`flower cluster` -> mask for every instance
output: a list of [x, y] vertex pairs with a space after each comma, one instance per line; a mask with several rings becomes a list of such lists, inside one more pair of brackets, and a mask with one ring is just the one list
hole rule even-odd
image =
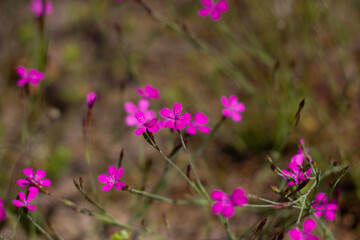
[[125, 185], [125, 183], [118, 180], [123, 176], [124, 170], [121, 168], [116, 169], [116, 167], [114, 166], [110, 166], [108, 169], [108, 175], [104, 174], [99, 175], [98, 177], [98, 181], [105, 184], [102, 188], [103, 191], [108, 191], [112, 189], [114, 185], [117, 190], [121, 190]]
[[19, 86], [23, 86], [27, 84], [38, 85], [40, 81], [41, 81], [44, 79], [45, 75], [44, 73], [37, 71], [39, 70], [33, 69], [27, 70], [26, 68], [22, 66], [18, 66], [16, 69], [17, 73], [20, 75], [20, 79], [17, 81], [17, 85]]
[[248, 203], [248, 200], [245, 192], [241, 187], [237, 187], [230, 196], [220, 190], [214, 190], [211, 194], [211, 198], [216, 201], [213, 205], [212, 207], [212, 211], [215, 215], [222, 214], [225, 218], [229, 218], [233, 216], [235, 212], [234, 207], [235, 206], [242, 206]]
[[294, 228], [289, 231], [289, 237], [293, 240], [320, 240], [320, 238], [310, 233], [316, 228], [316, 221], [310, 218], [307, 218], [304, 222], [303, 227], [303, 231], [299, 230], [298, 228]]
[[321, 192], [317, 194], [312, 204], [312, 208], [314, 208], [314, 215], [318, 218], [320, 218], [324, 213], [325, 218], [329, 221], [333, 221], [335, 219], [336, 215], [336, 210], [338, 209], [338, 205], [336, 201], [337, 200], [334, 200], [328, 201], [328, 197], [327, 199], [326, 194], [327, 193]]
[[31, 2], [30, 9], [36, 17], [40, 17], [44, 15], [48, 15], [52, 14], [53, 10], [53, 8], [52, 4], [49, 0], [45, 0], [43, 5], [43, 1], [41, 0], [34, 0]]
[[228, 4], [226, 0], [221, 0], [216, 3], [215, 3], [211, 0], [201, 0], [202, 6], [204, 7], [199, 10], [198, 15], [202, 17], [205, 17], [209, 15], [213, 21], [216, 21], [220, 19], [221, 15], [222, 12], [226, 12], [228, 9]]

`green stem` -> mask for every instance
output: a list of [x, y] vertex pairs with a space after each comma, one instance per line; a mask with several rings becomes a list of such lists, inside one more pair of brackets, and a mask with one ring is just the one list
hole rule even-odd
[[27, 217], [38, 230], [46, 236], [46, 238], [50, 240], [54, 240], [40, 225], [35, 222], [29, 214], [26, 214]]

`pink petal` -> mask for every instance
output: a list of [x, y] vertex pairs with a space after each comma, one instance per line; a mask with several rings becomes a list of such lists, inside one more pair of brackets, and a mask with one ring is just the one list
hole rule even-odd
[[123, 168], [118, 168], [120, 169], [117, 169], [115, 177], [116, 181], [117, 180], [121, 178], [124, 172]]
[[224, 207], [223, 211], [223, 215], [225, 218], [229, 218], [233, 216], [235, 212], [233, 205], [229, 205], [231, 204], [227, 205], [228, 206]]
[[185, 128], [185, 125], [182, 121], [178, 120], [179, 121], [175, 121], [175, 127], [177, 130], [181, 130]]
[[210, 132], [210, 127], [206, 126], [197, 126], [198, 130], [203, 133], [205, 134]]
[[203, 8], [199, 10], [198, 13], [199, 16], [204, 17], [208, 16], [211, 12], [211, 9], [209, 8]]
[[201, 3], [205, 6], [212, 8], [212, 6], [215, 4], [211, 1], [213, 0], [201, 0]]
[[122, 189], [125, 185], [125, 183], [123, 182], [116, 182], [115, 184], [115, 188], [118, 190], [122, 190]]
[[159, 120], [157, 118], [153, 118], [153, 119], [149, 121], [149, 122], [145, 125], [151, 127], [155, 125], [157, 124], [155, 123]]
[[245, 105], [242, 103], [238, 103], [232, 108], [235, 110], [240, 112], [244, 112], [245, 110]]
[[182, 122], [184, 122], [185, 125], [189, 125], [191, 120], [191, 114], [187, 113], [186, 113], [182, 114], [182, 115], [178, 117]]
[[46, 187], [51, 185], [51, 181], [48, 179], [44, 179], [36, 181], [42, 186]]
[[221, 0], [215, 5], [215, 9], [221, 12], [224, 12], [228, 10], [228, 4], [226, 0]]
[[133, 126], [138, 125], [138, 121], [135, 117], [134, 115], [128, 115], [127, 117], [126, 115], [125, 122], [127, 126]]
[[16, 71], [22, 78], [26, 78], [27, 76], [27, 70], [26, 68], [22, 66], [18, 66], [16, 69]]
[[318, 207], [314, 209], [314, 215], [318, 218], [320, 218], [322, 215], [324, 211], [325, 210], [320, 207]]
[[333, 221], [335, 219], [336, 215], [336, 211], [338, 207], [337, 204], [330, 203], [332, 204], [327, 204], [325, 208], [324, 214], [325, 218], [329, 221]]
[[156, 112], [152, 110], [149, 110], [144, 113], [145, 117], [146, 120], [150, 120], [156, 117]]
[[141, 111], [143, 111], [143, 112], [147, 110], [150, 104], [148, 100], [144, 99], [140, 99], [142, 100], [139, 100], [138, 104], [140, 112]]
[[26, 202], [25, 194], [24, 193], [20, 191], [18, 194], [19, 198], [22, 202]]
[[224, 109], [223, 108], [222, 113], [225, 117], [229, 117], [231, 113], [228, 109]]
[[196, 129], [197, 128], [193, 126], [189, 126], [187, 129], [187, 133], [191, 135], [195, 135], [197, 131]]
[[13, 199], [12, 204], [18, 207], [20, 207], [24, 206], [24, 203], [18, 200], [14, 200]]
[[307, 234], [306, 239], [307, 240], [320, 240], [320, 238], [316, 236], [311, 234]]
[[221, 213], [223, 211], [224, 207], [224, 206], [222, 202], [216, 202], [218, 203], [214, 203], [212, 207], [212, 210], [213, 214], [217, 215]]
[[141, 111], [137, 111], [135, 114], [135, 117], [139, 123], [144, 124], [146, 121], [145, 116]]
[[116, 173], [116, 167], [114, 166], [109, 166], [108, 170], [109, 176], [110, 178], [115, 177]]
[[25, 187], [30, 184], [30, 182], [24, 179], [19, 179], [18, 181], [17, 179], [17, 184], [21, 187]]
[[27, 168], [23, 169], [23, 172], [27, 177], [32, 178], [33, 178], [33, 172], [32, 168]]
[[19, 79], [17, 82], [17, 84], [18, 86], [22, 86], [28, 83], [28, 79]]
[[111, 180], [110, 179], [106, 174], [102, 174], [98, 176], [98, 181], [102, 183], [107, 183]]
[[174, 117], [173, 113], [167, 108], [162, 108], [164, 109], [161, 109], [159, 113], [161, 117], [165, 118], [169, 118], [173, 119]]
[[221, 201], [228, 198], [227, 194], [220, 190], [213, 190], [210, 196], [211, 198], [212, 199], [216, 201]]
[[293, 240], [302, 240], [302, 232], [299, 230], [295, 228], [294, 228], [290, 230], [289, 233], [289, 237]]
[[242, 120], [242, 116], [238, 113], [236, 112], [232, 112], [231, 115], [231, 119], [232, 117], [233, 121], [238, 122]]
[[328, 201], [326, 195], [326, 193], [325, 192], [321, 192], [317, 194], [315, 200], [316, 202], [320, 202], [320, 201], [324, 203]]
[[153, 98], [154, 99], [159, 98], [159, 90], [155, 88], [150, 85], [146, 85], [145, 87], [145, 91], [147, 92], [149, 98]]
[[238, 101], [237, 97], [234, 95], [230, 95], [229, 98], [229, 105], [233, 107]]
[[146, 96], [144, 92], [141, 88], [137, 88], [137, 91], [139, 95], [145, 97]]
[[38, 188], [34, 187], [29, 187], [29, 193], [28, 191], [27, 201], [28, 203], [32, 201], [37, 195], [39, 192]]
[[31, 211], [32, 211], [36, 210], [36, 206], [34, 205], [27, 205], [26, 208], [30, 210]]
[[211, 14], [211, 18], [213, 21], [217, 21], [221, 16], [221, 15], [220, 11], [219, 11], [215, 9], [216, 10], [213, 10]]
[[148, 128], [149, 132], [154, 133], [158, 131], [159, 130], [159, 126], [157, 124], [153, 125], [153, 126]]
[[167, 120], [169, 121], [165, 122], [164, 126], [167, 128], [173, 128], [175, 123], [175, 121], [173, 120]]
[[108, 191], [113, 187], [114, 183], [109, 183], [105, 185], [102, 187], [102, 190], [106, 192]]
[[224, 96], [222, 96], [221, 99], [221, 103], [222, 103], [224, 107], [229, 107], [229, 103], [227, 98]]
[[124, 105], [125, 112], [130, 113], [136, 113], [134, 112], [138, 111], [137, 107], [134, 103], [130, 102], [126, 102]]
[[249, 202], [248, 201], [245, 191], [240, 187], [238, 188], [236, 188], [230, 197], [232, 203], [236, 206], [241, 206]]
[[134, 133], [137, 135], [141, 135], [146, 131], [146, 127], [142, 127], [140, 128], [135, 130]]
[[317, 224], [316, 225], [316, 221], [310, 218], [307, 218], [304, 222], [303, 229], [304, 227], [304, 232], [309, 233], [311, 232], [315, 229]]
[[173, 112], [175, 117], [179, 116], [182, 110], [182, 105], [178, 103], [175, 103], [172, 109]]
[[46, 172], [44, 170], [38, 169], [35, 174], [35, 175], [34, 179], [37, 180], [38, 180], [46, 176]]
[[194, 122], [196, 122], [198, 124], [206, 124], [208, 123], [208, 119], [206, 115], [200, 112], [196, 112], [198, 113], [195, 113], [194, 118]]

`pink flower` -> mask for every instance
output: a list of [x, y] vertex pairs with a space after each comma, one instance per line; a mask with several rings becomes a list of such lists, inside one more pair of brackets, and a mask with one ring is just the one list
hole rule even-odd
[[135, 117], [135, 113], [139, 111], [143, 112], [147, 120], [153, 119], [156, 115], [156, 113], [152, 110], [148, 110], [149, 106], [150, 105], [148, 100], [144, 99], [142, 99], [138, 102], [138, 106], [131, 102], [127, 102], [124, 104], [125, 112], [129, 113], [128, 114], [125, 119], [125, 121], [126, 125], [131, 126], [140, 126], [139, 122], [138, 121]]
[[324, 213], [325, 218], [329, 221], [331, 221], [335, 219], [336, 215], [336, 210], [338, 209], [338, 205], [335, 200], [328, 202], [328, 198], [327, 198], [325, 193], [323, 192], [321, 192], [317, 194], [315, 199], [312, 204], [312, 206], [314, 209], [314, 215], [318, 218], [320, 218]]
[[115, 184], [115, 188], [118, 190], [121, 190], [125, 185], [125, 183], [120, 181], [118, 181], [121, 177], [123, 175], [124, 171], [122, 168], [116, 169], [116, 167], [114, 166], [110, 166], [108, 169], [108, 174], [110, 175], [102, 174], [98, 176], [98, 181], [105, 184], [102, 188], [103, 191], [109, 191]]
[[4, 201], [0, 198], [0, 221], [5, 221], [7, 219], [7, 215], [5, 211], [4, 205]]
[[209, 15], [213, 21], [217, 21], [221, 16], [222, 11], [223, 12], [226, 12], [228, 9], [228, 4], [226, 0], [220, 0], [219, 2], [215, 3], [211, 0], [201, 0], [201, 3], [204, 5], [203, 8], [198, 11], [198, 15], [202, 17], [205, 17]]
[[142, 89], [141, 88], [137, 88], [137, 91], [139, 95], [145, 98], [150, 99], [155, 99], [159, 98], [159, 90], [155, 88], [148, 84]]
[[242, 120], [242, 117], [240, 113], [245, 111], [245, 106], [243, 103], [239, 102], [238, 101], [237, 97], [234, 95], [230, 95], [228, 99], [224, 96], [221, 97], [221, 101], [224, 107], [223, 111], [222, 109], [222, 114], [226, 117], [230, 117], [234, 120], [232, 121], [238, 122]]
[[160, 110], [160, 114], [166, 121], [164, 126], [167, 128], [173, 128], [177, 130], [181, 130], [185, 128], [185, 126], [187, 126], [191, 124], [191, 116], [189, 113], [185, 113], [181, 116], [180, 114], [182, 110], [182, 105], [178, 103], [175, 103], [172, 109], [172, 111], [167, 108], [164, 108]]
[[135, 117], [138, 121], [140, 124], [140, 128], [138, 128], [135, 132], [136, 135], [140, 135], [144, 133], [147, 129], [150, 132], [156, 132], [159, 130], [159, 126], [156, 124], [158, 120], [157, 118], [153, 118], [153, 119], [147, 121], [144, 114], [140, 111], [139, 111], [135, 113]]
[[92, 108], [97, 99], [97, 94], [95, 92], [91, 92], [87, 94], [87, 101], [89, 109], [93, 109]]
[[18, 66], [16, 69], [17, 73], [19, 74], [21, 78], [17, 81], [17, 85], [20, 86], [22, 86], [28, 83], [35, 85], [39, 84], [40, 81], [44, 79], [45, 75], [35, 69], [30, 69], [28, 72], [26, 68], [22, 66]]
[[18, 194], [20, 200], [14, 200], [12, 201], [13, 205], [17, 206], [18, 207], [25, 207], [31, 211], [33, 211], [37, 208], [35, 207], [37, 206], [29, 204], [36, 196], [38, 194], [39, 190], [35, 187], [31, 187], [29, 188], [29, 192], [26, 200], [25, 195], [24, 193], [20, 191]]
[[30, 8], [32, 12], [33, 12], [36, 17], [40, 17], [44, 15], [44, 14], [47, 15], [52, 14], [53, 10], [53, 7], [50, 1], [46, 0], [44, 6], [42, 0], [32, 0]]
[[289, 231], [289, 237], [293, 240], [320, 240], [320, 238], [316, 236], [311, 234], [311, 233], [316, 227], [316, 221], [310, 218], [308, 218], [304, 221], [303, 228], [304, 231], [300, 231], [298, 228], [294, 228]]
[[211, 198], [216, 201], [213, 205], [212, 208], [212, 212], [216, 215], [220, 214], [221, 213], [225, 218], [229, 218], [233, 216], [235, 211], [233, 206], [241, 206], [245, 205], [248, 201], [245, 191], [240, 187], [237, 187], [229, 197], [227, 194], [220, 190], [214, 190], [211, 194]]
[[25, 168], [24, 170], [23, 168], [23, 173], [27, 176], [26, 179], [21, 179], [17, 180], [17, 184], [21, 187], [25, 187], [29, 185], [31, 186], [35, 185], [31, 182], [33, 181], [37, 183], [42, 186], [46, 187], [51, 185], [51, 181], [48, 179], [41, 179], [44, 178], [46, 176], [46, 172], [40, 169], [37, 170], [34, 176], [33, 171], [33, 169], [29, 168]]
[[187, 133], [191, 135], [193, 135], [197, 133], [197, 128], [200, 132], [204, 133], [208, 133], [210, 131], [210, 127], [206, 126], [204, 126], [208, 123], [208, 119], [207, 116], [200, 112], [196, 112], [194, 116], [194, 120], [192, 121], [191, 121], [190, 125], [187, 129]]

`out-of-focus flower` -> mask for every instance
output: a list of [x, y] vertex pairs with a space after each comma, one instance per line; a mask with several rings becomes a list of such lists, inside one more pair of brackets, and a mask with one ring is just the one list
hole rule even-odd
[[0, 221], [5, 221], [7, 219], [7, 215], [5, 211], [4, 205], [4, 201], [0, 198]]
[[31, 168], [25, 168], [24, 170], [23, 168], [23, 173], [27, 176], [26, 179], [21, 179], [17, 180], [17, 184], [21, 187], [25, 187], [29, 185], [31, 186], [35, 185], [31, 182], [33, 181], [42, 186], [46, 187], [51, 185], [51, 181], [48, 179], [41, 179], [44, 178], [46, 176], [46, 172], [44, 170], [38, 169], [35, 174], [34, 176], [33, 171], [33, 169]]
[[20, 191], [18, 194], [20, 200], [16, 200], [18, 199], [12, 201], [13, 205], [17, 206], [18, 207], [25, 207], [31, 211], [33, 211], [37, 208], [36, 207], [35, 205], [31, 205], [30, 202], [35, 198], [39, 191], [36, 187], [29, 187], [27, 199], [26, 198], [24, 193]]
[[209, 15], [213, 21], [217, 21], [221, 16], [222, 11], [223, 12], [226, 12], [228, 9], [228, 4], [226, 0], [220, 0], [219, 2], [215, 3], [211, 0], [201, 0], [201, 2], [203, 6], [198, 12], [198, 15], [202, 17], [205, 17]]
[[153, 133], [158, 131], [159, 130], [159, 126], [157, 124], [158, 119], [156, 118], [154, 118], [150, 120], [146, 120], [145, 115], [140, 111], [139, 111], [135, 113], [135, 118], [137, 119], [140, 124], [140, 128], [138, 128], [135, 132], [136, 135], [140, 135], [144, 133], [147, 130]]
[[40, 17], [44, 15], [48, 15], [52, 14], [53, 10], [53, 8], [52, 4], [49, 0], [45, 0], [44, 3], [44, 5], [42, 0], [32, 0], [30, 8], [32, 12], [33, 12], [36, 17]]
[[225, 218], [229, 218], [233, 216], [235, 211], [233, 206], [242, 206], [248, 203], [248, 200], [245, 192], [241, 187], [237, 187], [230, 196], [220, 190], [214, 190], [211, 194], [211, 198], [216, 201], [213, 205], [212, 207], [212, 211], [215, 215], [222, 214]]
[[151, 110], [148, 110], [150, 104], [148, 100], [144, 99], [142, 99], [138, 102], [138, 106], [137, 106], [132, 102], [127, 102], [124, 104], [125, 112], [129, 113], [128, 114], [125, 119], [125, 121], [126, 125], [131, 126], [140, 126], [139, 122], [138, 121], [135, 117], [135, 113], [139, 111], [143, 112], [146, 120], [150, 120], [156, 117], [156, 115], [155, 111]]
[[338, 209], [338, 205], [336, 201], [337, 200], [334, 200], [328, 201], [328, 197], [327, 199], [326, 194], [327, 193], [321, 192], [317, 194], [312, 204], [312, 208], [314, 208], [314, 215], [318, 218], [320, 218], [324, 213], [325, 218], [329, 221], [331, 221], [335, 219], [336, 215], [336, 210]]
[[194, 114], [194, 119], [195, 120], [191, 121], [190, 125], [187, 129], [187, 133], [193, 135], [197, 133], [197, 128], [200, 132], [204, 133], [208, 133], [210, 131], [210, 127], [206, 126], [204, 126], [208, 123], [208, 119], [206, 115], [200, 112], [198, 112]]
[[221, 97], [221, 101], [224, 107], [223, 111], [222, 109], [222, 114], [226, 117], [230, 117], [234, 120], [232, 121], [238, 122], [242, 120], [242, 117], [240, 113], [245, 111], [245, 106], [242, 102], [238, 102], [238, 100], [236, 96], [234, 95], [230, 95], [228, 99], [224, 96]]
[[35, 69], [31, 69], [28, 71], [25, 67], [21, 66], [18, 66], [16, 69], [17, 73], [19, 74], [21, 78], [17, 81], [17, 85], [20, 86], [22, 86], [28, 83], [35, 85], [39, 84], [40, 81], [44, 79], [45, 75], [45, 74]]
[[108, 174], [110, 175], [102, 174], [98, 176], [98, 181], [105, 184], [102, 188], [103, 191], [109, 191], [115, 184], [115, 188], [118, 190], [121, 190], [125, 185], [125, 183], [120, 181], [119, 180], [123, 174], [124, 172], [125, 171], [121, 168], [117, 169], [116, 168], [115, 166], [110, 166], [108, 169]]
[[319, 237], [312, 234], [311, 233], [316, 227], [316, 221], [310, 218], [308, 218], [304, 221], [303, 230], [304, 231], [299, 230], [298, 228], [294, 228], [289, 231], [289, 237], [293, 240], [320, 240], [320, 238]]
[[191, 114], [187, 113], [185, 113], [181, 115], [180, 114], [182, 110], [182, 105], [178, 103], [175, 103], [171, 111], [168, 108], [164, 108], [160, 110], [160, 114], [166, 121], [163, 125], [167, 128], [173, 128], [177, 130], [181, 130], [185, 128], [185, 126], [187, 126], [191, 124]]
[[138, 94], [144, 98], [151, 99], [155, 99], [159, 98], [159, 90], [148, 84], [146, 85], [145, 85], [143, 89], [141, 88], [137, 88], [137, 90]]
[[92, 108], [97, 99], [97, 94], [95, 92], [91, 92], [87, 94], [87, 101], [89, 109], [93, 109]]

